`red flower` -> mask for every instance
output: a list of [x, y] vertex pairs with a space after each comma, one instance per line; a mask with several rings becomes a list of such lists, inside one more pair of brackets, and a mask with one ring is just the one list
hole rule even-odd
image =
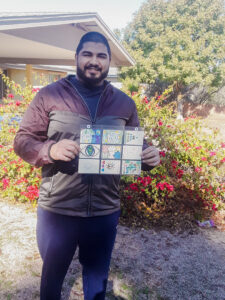
[[159, 151], [160, 156], [165, 157], [165, 155], [166, 155], [164, 151]]
[[165, 188], [165, 184], [163, 183], [159, 183], [156, 185], [156, 189], [157, 188], [161, 190], [164, 190]]
[[172, 168], [175, 169], [176, 169], [176, 168], [178, 164], [178, 162], [174, 160], [170, 163], [172, 164]]
[[39, 91], [41, 89], [39, 88], [33, 88], [32, 91], [32, 93], [35, 93]]
[[221, 145], [222, 148], [225, 148], [225, 143], [222, 142]]
[[182, 177], [184, 173], [184, 171], [180, 169], [178, 169], [176, 174], [178, 178], [182, 178]]
[[207, 158], [206, 157], [202, 157], [201, 160], [203, 161], [207, 161]]
[[216, 152], [210, 152], [210, 156], [215, 156], [216, 154]]
[[21, 101], [17, 101], [15, 102], [16, 106], [20, 106], [22, 102]]
[[150, 177], [151, 176], [148, 176], [143, 178], [139, 177], [138, 180], [138, 182], [139, 180], [141, 184], [145, 187], [146, 187], [146, 186], [151, 184], [152, 180]]
[[138, 191], [139, 190], [137, 184], [138, 183], [132, 183], [131, 185], [130, 183], [130, 188], [131, 190]]
[[3, 145], [0, 145], [0, 148], [3, 148]]
[[5, 178], [4, 178], [2, 180], [3, 185], [3, 189], [5, 189], [9, 186], [10, 180]]
[[222, 163], [225, 162], [225, 156], [221, 161]]
[[213, 204], [212, 206], [212, 210], [217, 211], [217, 209], [216, 204]]
[[28, 192], [22, 192], [20, 193], [28, 198], [28, 199], [33, 201], [34, 200], [39, 196], [39, 191], [37, 187], [38, 186], [28, 186], [28, 189], [27, 187]]
[[14, 97], [14, 95], [12, 94], [8, 94], [7, 96], [8, 98], [13, 99]]
[[197, 146], [195, 149], [200, 150], [198, 149], [202, 149], [202, 146]]
[[167, 190], [172, 192], [174, 190], [174, 186], [169, 184], [166, 184], [166, 186]]
[[163, 123], [160, 119], [160, 121], [158, 121], [158, 125], [161, 126], [163, 125]]
[[200, 173], [202, 170], [202, 168], [200, 167], [196, 167], [195, 170], [196, 173]]
[[129, 194], [127, 197], [127, 200], [131, 200], [132, 198]]

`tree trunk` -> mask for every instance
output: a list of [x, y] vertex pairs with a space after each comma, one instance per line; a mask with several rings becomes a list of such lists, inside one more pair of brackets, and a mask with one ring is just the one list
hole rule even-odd
[[177, 103], [177, 119], [179, 120], [183, 120], [183, 97], [184, 95], [182, 93], [182, 87], [183, 87], [182, 83], [178, 82], [175, 82], [174, 87], [175, 96]]

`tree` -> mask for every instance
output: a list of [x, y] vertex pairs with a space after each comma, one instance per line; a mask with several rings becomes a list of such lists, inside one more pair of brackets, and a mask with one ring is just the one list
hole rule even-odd
[[124, 37], [125, 45], [137, 62], [135, 66], [131, 68], [123, 68], [121, 74], [122, 78], [128, 77], [139, 83], [153, 83], [156, 79], [164, 82], [173, 83], [179, 99], [183, 86], [200, 85], [207, 88], [211, 91], [215, 91], [224, 83], [225, 69], [225, 9], [224, 0], [147, 0], [141, 7], [125, 30]]

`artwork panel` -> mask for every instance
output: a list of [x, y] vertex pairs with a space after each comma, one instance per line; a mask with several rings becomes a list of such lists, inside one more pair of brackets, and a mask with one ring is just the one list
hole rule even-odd
[[96, 144], [80, 144], [80, 150], [81, 150], [79, 154], [80, 159], [81, 158], [85, 158], [98, 159], [100, 156], [100, 145]]
[[143, 145], [144, 133], [144, 131], [137, 131], [131, 130], [127, 130], [125, 131], [124, 144], [131, 145]]
[[102, 143], [105, 144], [122, 144], [123, 138], [123, 131], [121, 130], [103, 130]]
[[81, 129], [80, 136], [80, 143], [95, 144], [100, 144], [101, 142], [101, 131], [100, 129], [84, 128], [86, 129]]
[[119, 176], [120, 172], [121, 160], [101, 160], [101, 166], [100, 173], [103, 174], [118, 174]]
[[141, 160], [142, 146], [128, 146], [124, 145], [123, 148], [123, 153], [122, 157], [123, 159], [136, 160]]
[[123, 160], [122, 163], [122, 175], [140, 175], [141, 173], [141, 161], [125, 160]]
[[96, 159], [79, 159], [78, 172], [78, 173], [89, 174], [98, 174], [99, 172], [99, 170], [100, 160]]
[[113, 145], [102, 145], [102, 149], [101, 156], [102, 159], [121, 159], [121, 148], [122, 148], [121, 146]]

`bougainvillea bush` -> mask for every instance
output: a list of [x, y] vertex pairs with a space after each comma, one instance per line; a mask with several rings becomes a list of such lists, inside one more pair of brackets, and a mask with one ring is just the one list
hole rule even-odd
[[121, 191], [122, 199], [122, 212], [125, 217], [132, 215], [142, 223], [144, 219], [155, 221], [162, 218], [164, 211], [166, 215], [180, 215], [189, 212], [199, 218], [201, 217], [203, 212], [216, 211], [224, 207], [225, 197], [225, 142], [219, 140], [217, 129], [210, 133], [203, 128], [199, 119], [193, 116], [182, 120], [177, 119], [176, 109], [176, 105], [172, 103], [164, 105], [171, 89], [167, 89], [162, 95], [149, 99], [145, 97], [141, 97], [139, 93], [132, 94], [138, 108], [141, 125], [145, 128], [146, 138], [150, 145], [157, 146], [160, 151], [161, 163], [151, 171], [143, 173], [141, 177], [127, 178], [123, 178]]
[[[148, 172], [143, 172], [141, 176], [133, 177], [122, 177], [121, 188], [122, 218], [132, 222], [138, 222], [142, 224], [149, 221], [154, 222], [169, 216], [181, 217], [189, 212], [193, 215], [198, 215], [199, 211], [216, 211], [224, 207], [225, 189], [225, 142], [219, 140], [216, 129], [211, 135], [202, 129], [200, 120], [194, 117], [189, 117], [182, 121], [177, 119], [176, 111], [174, 103], [166, 104], [166, 100], [171, 91], [167, 89], [162, 95], [149, 99], [137, 93], [132, 94], [138, 109], [140, 121], [145, 130], [146, 138], [150, 145], [155, 145], [160, 150], [161, 164]], [[23, 89], [7, 78], [5, 79], [11, 91], [0, 107], [0, 114], [5, 120], [1, 122], [0, 141], [0, 191], [2, 196], [15, 201], [36, 203], [38, 196], [38, 191], [41, 179], [40, 170], [21, 160], [14, 152], [12, 147], [15, 134], [18, 128], [17, 118], [22, 115], [30, 101], [38, 90], [28, 86]], [[16, 95], [19, 95], [24, 100], [18, 100]]]
[[16, 155], [13, 149], [13, 142], [15, 134], [19, 127], [18, 123], [31, 100], [38, 90], [39, 89], [33, 89], [30, 85], [23, 88], [11, 81], [6, 77], [2, 75], [10, 91], [7, 96], [0, 105], [1, 128], [0, 135], [0, 188], [1, 196], [10, 200], [25, 202], [31, 202], [35, 204], [38, 198], [40, 181], [41, 177], [40, 174], [40, 170], [28, 164]]

